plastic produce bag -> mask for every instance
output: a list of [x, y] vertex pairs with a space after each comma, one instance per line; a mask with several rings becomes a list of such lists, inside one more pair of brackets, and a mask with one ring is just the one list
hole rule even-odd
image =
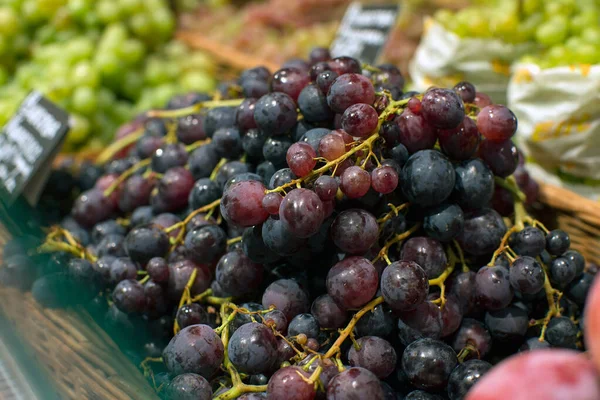
[[559, 184], [584, 196], [596, 199], [600, 199], [600, 65], [567, 66], [547, 69], [543, 69], [533, 64], [514, 65], [514, 72], [508, 88], [508, 105], [518, 118], [519, 124], [517, 137], [521, 147], [525, 151], [529, 158], [540, 166], [535, 175], [544, 180], [554, 184]]
[[428, 18], [425, 22], [425, 32], [417, 49], [410, 66], [411, 77], [416, 90], [422, 91], [431, 86], [451, 87], [461, 80], [466, 80], [474, 84], [478, 91], [487, 93], [497, 103], [506, 104], [506, 92], [510, 77], [510, 64], [533, 47], [529, 44], [511, 45], [500, 40], [490, 39], [463, 38], [447, 30], [435, 20]]

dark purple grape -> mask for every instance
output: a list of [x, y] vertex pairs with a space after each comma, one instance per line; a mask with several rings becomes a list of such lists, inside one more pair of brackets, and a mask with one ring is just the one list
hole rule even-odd
[[186, 164], [188, 160], [188, 154], [183, 144], [175, 143], [177, 144], [168, 144], [161, 148], [156, 150], [152, 157], [151, 164], [152, 170], [159, 173], [163, 173], [172, 168], [182, 166]]
[[534, 338], [530, 338], [523, 343], [523, 345], [519, 348], [519, 352], [521, 352], [542, 349], [546, 349], [550, 348], [550, 344], [546, 341], [540, 341], [538, 337], [532, 337]]
[[219, 128], [214, 134], [212, 140], [218, 155], [223, 158], [232, 159], [238, 158], [241, 154], [243, 150], [240, 132], [236, 127], [228, 127], [226, 128]]
[[493, 142], [489, 140], [484, 140], [480, 143], [478, 153], [480, 158], [486, 163], [494, 174], [500, 177], [505, 178], [513, 173], [516, 169], [518, 162], [518, 151], [510, 139], [502, 142]]
[[191, 144], [198, 141], [206, 139], [206, 134], [204, 128], [204, 116], [199, 114], [193, 114], [178, 118], [177, 130], [176, 132], [178, 141], [187, 145]]
[[332, 70], [336, 71], [339, 75], [352, 73], [353, 74], [361, 74], [362, 68], [360, 62], [356, 59], [351, 57], [345, 56], [340, 56], [342, 57], [337, 57], [329, 61], [329, 64]]
[[321, 92], [326, 94], [329, 90], [336, 78], [338, 78], [339, 74], [332, 70], [327, 70], [325, 71], [321, 71], [316, 77], [315, 81], [317, 86], [321, 91]]
[[348, 353], [348, 359], [351, 366], [365, 368], [381, 379], [385, 378], [393, 373], [396, 367], [397, 357], [396, 353], [392, 345], [387, 341], [381, 338], [374, 336], [367, 336], [356, 340], [359, 348], [351, 347]]
[[329, 201], [334, 199], [336, 195], [339, 186], [337, 180], [330, 176], [326, 175], [322, 175], [315, 181], [313, 189], [322, 201]]
[[346, 311], [335, 302], [331, 296], [325, 294], [316, 298], [313, 302], [311, 308], [311, 314], [314, 315], [318, 322], [320, 327], [327, 329], [338, 329], [343, 327], [348, 318]]
[[398, 144], [391, 149], [389, 155], [393, 160], [397, 162], [400, 168], [402, 168], [406, 163], [409, 157], [409, 154], [407, 148], [402, 144]]
[[167, 208], [167, 211], [175, 211], [187, 205], [189, 196], [194, 185], [194, 179], [191, 172], [183, 167], [175, 167], [168, 170], [159, 181], [157, 185], [158, 191], [158, 195]]
[[234, 332], [228, 344], [228, 356], [233, 365], [241, 372], [249, 374], [255, 374], [267, 372], [272, 368], [277, 358], [277, 342], [271, 329], [264, 325], [259, 323], [249, 323], [243, 325]]
[[291, 129], [296, 123], [297, 119], [296, 105], [293, 99], [285, 93], [277, 92], [264, 95], [260, 98], [255, 105], [254, 117], [258, 128], [273, 135], [280, 135], [285, 133]]
[[237, 111], [236, 107], [215, 107], [217, 108], [212, 108], [207, 111], [204, 121], [204, 129], [207, 137], [212, 138], [214, 134], [217, 130], [221, 128], [225, 128], [235, 126], [236, 112]]
[[206, 379], [198, 374], [190, 373], [184, 373], [173, 378], [166, 387], [165, 390], [168, 399], [193, 400], [210, 400], [212, 397], [212, 390], [210, 385]]
[[262, 299], [262, 305], [266, 308], [273, 306], [284, 313], [288, 321], [291, 321], [297, 314], [308, 312], [309, 308], [308, 296], [295, 280], [287, 279], [281, 279], [271, 283], [265, 290]]
[[102, 190], [94, 188], [82, 193], [75, 201], [71, 213], [74, 219], [84, 228], [90, 228], [96, 224], [109, 218], [113, 213], [115, 209], [115, 205], [110, 197], [105, 197]]
[[449, 197], [454, 187], [455, 179], [455, 172], [453, 166], [447, 158], [436, 150], [422, 150], [412, 155], [403, 167], [400, 180], [404, 194], [409, 201], [422, 207], [430, 207], [441, 203]]
[[444, 400], [443, 398], [435, 394], [420, 390], [414, 390], [412, 391], [406, 395], [403, 400]]
[[433, 148], [437, 140], [436, 131], [429, 121], [422, 115], [416, 114], [407, 109], [394, 119], [394, 121], [400, 130], [399, 135], [399, 142], [404, 145], [411, 154], [421, 150], [429, 149]]
[[262, 201], [263, 208], [271, 215], [278, 215], [280, 206], [282, 201], [283, 201], [283, 197], [279, 193], [273, 192], [275, 193], [270, 193], [266, 194]]
[[585, 266], [585, 260], [582, 254], [575, 250], [568, 250], [561, 256], [566, 259], [573, 265], [576, 272], [576, 276], [580, 275], [584, 272]]
[[442, 390], [446, 387], [450, 375], [452, 371], [458, 363], [456, 354], [452, 348], [444, 343], [433, 339], [425, 338], [416, 341], [407, 346], [402, 357], [402, 367], [411, 383], [416, 387], [421, 389], [434, 391], [438, 390]]
[[454, 86], [454, 91], [460, 96], [464, 103], [472, 103], [475, 101], [476, 91], [475, 87], [472, 83], [465, 81], [461, 81]]
[[378, 226], [376, 218], [370, 212], [360, 209], [350, 209], [340, 213], [333, 222], [331, 229], [331, 236], [336, 246], [346, 253], [351, 254], [364, 254], [377, 241], [378, 235]]
[[263, 269], [262, 265], [253, 263], [241, 250], [231, 251], [222, 256], [217, 265], [216, 270], [216, 279], [222, 289], [227, 292], [235, 296], [241, 296], [257, 289], [262, 282], [263, 274]]
[[327, 291], [337, 304], [346, 309], [359, 308], [369, 302], [374, 296], [377, 290], [378, 277], [375, 269], [371, 262], [362, 257], [352, 256], [344, 259], [336, 264], [330, 269], [326, 279]]
[[262, 239], [267, 248], [278, 255], [285, 256], [291, 255], [301, 249], [306, 243], [306, 239], [300, 238], [292, 234], [282, 221], [278, 219], [269, 218], [263, 223], [261, 231]]
[[[318, 122], [331, 120], [334, 115], [327, 102], [326, 92], [322, 91], [316, 84], [312, 83], [303, 88], [298, 97], [298, 106], [304, 118], [310, 122]], [[332, 77], [330, 84], [337, 75], [333, 78], [334, 71], [328, 71], [327, 75]]]
[[482, 161], [478, 159], [474, 159], [462, 162], [455, 167], [456, 175], [453, 198], [463, 209], [475, 209], [488, 206], [492, 198], [494, 191], [494, 177], [492, 173]]
[[529, 319], [526, 311], [516, 306], [510, 306], [503, 309], [487, 312], [485, 316], [485, 324], [492, 337], [495, 341], [507, 343], [519, 343], [522, 339], [527, 331], [529, 324]]
[[379, 88], [390, 91], [394, 100], [398, 99], [402, 93], [405, 81], [399, 69], [395, 65], [389, 64], [382, 64], [375, 67], [380, 69], [371, 76], [374, 85]]
[[202, 102], [211, 100], [211, 96], [205, 93], [193, 92], [189, 92], [184, 94], [176, 95], [170, 98], [166, 105], [166, 109], [176, 109], [188, 107]]
[[592, 283], [594, 279], [593, 275], [587, 272], [585, 272], [573, 280], [565, 292], [566, 296], [576, 304], [582, 308], [584, 306]]
[[578, 335], [580, 331], [572, 320], [565, 316], [555, 317], [551, 319], [547, 327], [545, 339], [554, 347], [566, 348], [573, 349], [577, 348]]
[[394, 329], [394, 323], [395, 325], [394, 317], [390, 309], [383, 305], [378, 305], [370, 312], [364, 315], [357, 323], [355, 329], [357, 337], [369, 336], [369, 335], [381, 337], [386, 337], [391, 334]]
[[483, 358], [487, 355], [491, 348], [492, 342], [491, 336], [485, 325], [477, 320], [469, 318], [464, 318], [451, 343], [454, 350], [458, 353], [468, 345], [475, 348], [476, 352], [475, 354], [470, 354], [470, 358], [474, 357], [479, 358]]
[[374, 190], [379, 193], [386, 194], [391, 193], [397, 188], [398, 184], [398, 174], [394, 168], [390, 166], [381, 166], [374, 169], [371, 174], [371, 185]]
[[224, 349], [223, 344], [220, 338], [210, 326], [199, 324], [197, 325], [192, 325], [182, 329], [178, 334], [174, 336], [166, 347], [163, 352], [163, 359], [167, 368], [172, 374], [177, 375], [184, 373], [195, 373], [201, 375], [206, 378], [210, 378], [219, 368], [224, 359]]
[[546, 236], [546, 249], [551, 255], [558, 256], [562, 254], [568, 250], [570, 246], [570, 238], [568, 234], [564, 231], [560, 229], [556, 229], [549, 232]]
[[492, 267], [484, 266], [477, 273], [475, 284], [476, 295], [479, 302], [483, 307], [489, 310], [499, 310], [509, 305], [513, 298], [514, 291], [510, 283], [508, 271], [502, 267]]
[[484, 107], [477, 116], [477, 128], [482, 135], [488, 140], [495, 142], [503, 142], [510, 139], [516, 132], [517, 128], [517, 119], [513, 112], [505, 106], [495, 104]]
[[130, 231], [126, 237], [124, 243], [127, 254], [133, 261], [145, 266], [150, 259], [156, 257], [164, 257], [169, 250], [170, 245], [168, 235], [160, 228], [153, 226], [141, 226]]
[[465, 221], [463, 231], [458, 235], [457, 240], [464, 251], [473, 255], [482, 255], [489, 254], [498, 248], [507, 229], [502, 217], [494, 210], [485, 208], [465, 213]]
[[112, 298], [116, 307], [121, 311], [127, 314], [139, 314], [143, 312], [146, 304], [146, 299], [143, 286], [135, 280], [129, 279], [118, 282], [112, 294]]
[[538, 292], [543, 288], [545, 279], [545, 274], [541, 266], [534, 258], [527, 256], [523, 256], [516, 259], [511, 266], [509, 275], [510, 283], [514, 289], [526, 294], [534, 294]]
[[288, 326], [288, 336], [296, 336], [302, 334], [306, 335], [309, 338], [317, 338], [320, 332], [320, 328], [318, 320], [312, 314], [305, 313], [296, 315], [289, 323]]
[[131, 259], [124, 257], [115, 258], [112, 256], [105, 256], [101, 258], [106, 258], [111, 257], [114, 261], [110, 264], [109, 277], [109, 283], [114, 285], [122, 281], [127, 280], [132, 280], [136, 279], [137, 275], [137, 267], [135, 263]]
[[208, 178], [218, 163], [220, 159], [216, 151], [215, 144], [209, 143], [194, 150], [189, 157], [189, 169], [195, 179]]
[[99, 257], [101, 257], [109, 255], [117, 257], [121, 257], [126, 255], [124, 247], [124, 237], [119, 234], [109, 234], [102, 238], [98, 244], [95, 248], [96, 254]]
[[234, 184], [225, 191], [220, 204], [221, 214], [226, 221], [235, 225], [245, 227], [256, 225], [262, 223], [267, 219], [269, 214], [262, 206], [262, 200], [265, 194], [266, 189], [261, 182], [253, 181], [246, 181]]
[[448, 89], [433, 88], [425, 92], [421, 101], [422, 105], [422, 113], [427, 120], [435, 127], [441, 129], [451, 129], [455, 128], [463, 121], [465, 114], [464, 105], [461, 98], [453, 91]]
[[256, 158], [261, 158], [263, 154], [263, 148], [268, 136], [266, 133], [258, 129], [249, 129], [242, 138], [242, 147], [244, 151], [249, 157]]
[[277, 400], [281, 399], [292, 400], [313, 400], [315, 397], [315, 390], [314, 385], [307, 382], [310, 374], [299, 367], [295, 366], [290, 366], [278, 370], [269, 380], [267, 391], [267, 400]]
[[273, 92], [282, 92], [288, 95], [296, 102], [300, 93], [305, 86], [309, 84], [310, 80], [309, 74], [304, 70], [293, 68], [283, 68], [274, 73], [271, 83], [271, 88]]
[[190, 193], [189, 197], [188, 202], [191, 208], [196, 209], [207, 205], [220, 198], [221, 196], [221, 188], [214, 181], [207, 178], [202, 178], [196, 181]]
[[288, 321], [285, 315], [282, 311], [278, 310], [272, 310], [267, 313], [263, 314], [264, 324], [268, 326], [273, 327], [279, 332], [283, 334], [287, 332], [288, 325]]
[[452, 294], [448, 295], [447, 293], [446, 298], [446, 302], [443, 308], [441, 309], [443, 325], [441, 333], [442, 338], [449, 336], [453, 333], [459, 328], [463, 318], [463, 314], [460, 301]]
[[351, 367], [332, 378], [327, 387], [327, 400], [342, 400], [351, 399], [356, 400], [360, 399], [379, 400], [384, 400], [384, 394], [379, 380], [376, 375], [366, 369], [358, 367]]
[[309, 130], [302, 135], [298, 141], [307, 142], [317, 153], [319, 156], [319, 151], [320, 143], [323, 138], [330, 133], [335, 133], [327, 128], [315, 128]]
[[472, 387], [493, 367], [489, 362], [481, 360], [474, 359], [472, 360], [468, 360], [456, 367], [450, 375], [448, 383], [448, 395], [451, 400], [460, 400], [465, 399], [471, 387]]
[[443, 247], [440, 242], [434, 239], [426, 237], [413, 237], [406, 242], [402, 248], [401, 259], [404, 261], [412, 261], [419, 265], [425, 272], [429, 280], [439, 276], [446, 268], [448, 261]]
[[145, 178], [140, 175], [134, 175], [125, 182], [119, 196], [119, 209], [124, 212], [130, 212], [141, 206], [149, 204], [150, 194], [154, 187], [154, 179]]
[[442, 242], [447, 242], [454, 239], [462, 232], [464, 224], [464, 215], [462, 210], [458, 205], [450, 203], [444, 203], [442, 204], [426, 210], [423, 220], [423, 228], [429, 237], [436, 239]]
[[368, 78], [357, 73], [346, 73], [338, 77], [331, 86], [327, 94], [327, 101], [331, 109], [337, 113], [343, 113], [349, 106], [360, 103], [369, 104], [373, 104], [375, 97], [375, 91], [373, 86]]
[[519, 255], [524, 256], [537, 257], [546, 248], [546, 239], [544, 233], [539, 228], [528, 226], [518, 232], [512, 234], [509, 239], [509, 245], [514, 252]]
[[211, 321], [211, 318], [207, 310], [201, 305], [197, 303], [192, 303], [190, 304], [185, 304], [180, 308], [177, 311], [176, 317], [175, 318], [181, 330], [187, 326], [199, 324], [210, 325]]
[[263, 146], [263, 157], [268, 161], [272, 162], [275, 166], [282, 167], [286, 165], [286, 158], [288, 149], [293, 145], [292, 140], [287, 136], [280, 136], [276, 137], [268, 137]]
[[415, 310], [406, 311], [402, 312], [398, 321], [398, 336], [402, 344], [406, 346], [416, 340], [426, 337], [434, 339], [440, 339], [443, 326], [443, 322], [442, 313], [439, 307], [428, 300], [416, 306]]
[[577, 273], [575, 264], [570, 261], [564, 257], [557, 257], [550, 263], [549, 267], [549, 275], [551, 282], [563, 287], [569, 284], [577, 276], [576, 273]]
[[200, 294], [210, 287], [211, 279], [211, 273], [208, 267], [202, 264], [197, 264], [190, 260], [185, 259], [183, 260], [177, 261], [169, 265], [169, 279], [167, 288], [168, 290], [169, 297], [177, 301], [181, 298], [184, 288], [189, 281], [193, 271], [196, 270], [196, 278], [193, 283], [191, 289], [191, 295]]
[[190, 259], [199, 263], [210, 263], [214, 262], [225, 253], [227, 246], [227, 236], [223, 229], [216, 225], [205, 225], [188, 232], [185, 237], [184, 244]]
[[284, 226], [295, 236], [301, 238], [306, 238], [316, 233], [319, 229], [324, 219], [324, 215], [323, 204], [316, 193], [307, 189], [299, 188], [291, 191], [285, 196], [280, 206], [279, 213], [280, 218]]
[[429, 285], [425, 271], [416, 263], [412, 261], [399, 261], [388, 265], [383, 271], [381, 278], [381, 291], [386, 303], [394, 310], [403, 311], [408, 311], [413, 309], [424, 301], [427, 295], [429, 289]]

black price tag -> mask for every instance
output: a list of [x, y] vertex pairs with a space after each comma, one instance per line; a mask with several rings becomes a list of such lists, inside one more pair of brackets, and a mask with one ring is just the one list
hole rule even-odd
[[27, 96], [14, 116], [4, 127], [0, 133], [0, 197], [5, 205], [10, 206], [21, 194], [32, 207], [36, 202], [50, 173], [53, 160], [58, 153], [69, 127], [69, 114], [45, 98], [38, 92], [34, 91]]
[[354, 2], [348, 8], [339, 28], [335, 39], [331, 46], [331, 53], [333, 57], [346, 56], [353, 57], [365, 63], [374, 64], [377, 60], [387, 40], [388, 34], [395, 24], [400, 10], [400, 4], [378, 5], [362, 5], [358, 2]]

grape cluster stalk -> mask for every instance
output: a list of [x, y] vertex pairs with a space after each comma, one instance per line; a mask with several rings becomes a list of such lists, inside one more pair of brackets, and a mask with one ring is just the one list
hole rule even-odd
[[[123, 344], [163, 398], [227, 399], [343, 399], [352, 395], [378, 400], [397, 397], [467, 399], [472, 388], [498, 362], [517, 352], [552, 347], [584, 350], [581, 316], [595, 272], [570, 245], [570, 236], [560, 229], [549, 230], [525, 210], [536, 202], [537, 184], [530, 178], [511, 139], [517, 129], [517, 120], [509, 108], [496, 104], [465, 81], [451, 89], [431, 88], [423, 93], [403, 92], [404, 79], [395, 67], [362, 65], [350, 57], [330, 58], [322, 48], [308, 61], [294, 60], [272, 75], [264, 66], [243, 71], [238, 81], [224, 85], [211, 101], [189, 94], [170, 102], [179, 106], [145, 112], [144, 127], [116, 141], [100, 157], [102, 170], [76, 199], [68, 216], [51, 229], [32, 257], [43, 257], [45, 268], [26, 286], [42, 304], [65, 305], [56, 292], [63, 291], [71, 303], [85, 304], [110, 332], [123, 331], [140, 338]], [[14, 243], [13, 257], [0, 272], [26, 270], [29, 266]]]

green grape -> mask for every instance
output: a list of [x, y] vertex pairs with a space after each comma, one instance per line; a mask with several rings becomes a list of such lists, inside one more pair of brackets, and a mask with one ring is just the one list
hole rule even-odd
[[573, 48], [572, 50], [574, 57], [574, 61], [578, 63], [587, 64], [591, 64], [595, 63], [598, 58], [598, 49], [597, 44], [586, 43], [582, 43], [578, 46]]
[[106, 88], [102, 87], [98, 90], [97, 98], [98, 102], [98, 107], [104, 109], [109, 108], [116, 100], [115, 94], [110, 90]]
[[202, 52], [197, 51], [189, 53], [178, 62], [187, 70], [197, 70], [208, 71], [212, 73], [216, 73], [216, 65], [210, 56]]
[[573, 13], [576, 7], [576, 0], [552, 0], [544, 2], [544, 10], [546, 15], [550, 19], [558, 15], [566, 17]]
[[168, 58], [174, 59], [182, 57], [189, 57], [189, 50], [183, 42], [173, 40], [165, 44], [163, 50], [165, 54]]
[[74, 90], [71, 101], [72, 101], [72, 109], [84, 115], [88, 115], [92, 114], [95, 110], [97, 106], [97, 101], [96, 94], [92, 88], [87, 87], [83, 86], [79, 86]]
[[155, 26], [162, 37], [166, 38], [171, 36], [175, 27], [175, 20], [173, 15], [168, 9], [163, 7], [155, 10], [152, 12], [151, 17], [152, 24]]
[[94, 4], [94, 0], [69, 0], [67, 4], [67, 8], [72, 16], [79, 20], [84, 20], [86, 14], [91, 13]]
[[120, 8], [112, 1], [102, 0], [96, 3], [96, 11], [98, 15], [99, 20], [104, 23], [108, 24], [119, 21], [121, 17], [120, 12]]
[[100, 21], [96, 13], [90, 12], [85, 14], [84, 19], [84, 23], [86, 27], [86, 29], [95, 28], [101, 25]]
[[38, 7], [36, 0], [24, 0], [21, 6], [21, 15], [26, 23], [30, 24], [34, 24], [38, 23], [44, 19], [44, 13], [42, 9]]
[[9, 7], [4, 6], [0, 8], [0, 34], [7, 36], [13, 36], [19, 32], [20, 26], [19, 22], [19, 18], [15, 10]]
[[137, 63], [143, 59], [145, 52], [145, 48], [143, 43], [136, 39], [126, 39], [117, 51], [120, 58], [126, 63], [130, 65]]
[[596, 45], [600, 45], [600, 28], [598, 27], [593, 27], [591, 26], [584, 29], [581, 36], [582, 40], [588, 44]]
[[71, 76], [73, 81], [73, 86], [85, 86], [93, 88], [97, 88], [100, 82], [100, 77], [98, 72], [95, 68], [90, 61], [85, 60], [77, 63], [73, 68]]
[[544, 45], [549, 46], [555, 45], [564, 42], [567, 36], [568, 28], [568, 22], [565, 17], [559, 16], [554, 16], [554, 17], [541, 25], [540, 25], [536, 31], [536, 38], [538, 42]]
[[120, 10], [121, 15], [131, 15], [138, 11], [143, 5], [143, 0], [120, 0], [118, 6]]
[[89, 59], [92, 57], [95, 51], [93, 42], [87, 38], [80, 36], [66, 43], [66, 51], [70, 56], [73, 61], [77, 61]]
[[523, 3], [523, 11], [526, 15], [530, 15], [539, 12], [543, 5], [543, 0], [524, 0]]
[[0, 68], [0, 85], [3, 85], [7, 83], [9, 79], [9, 75], [5, 68], [4, 69], [1, 65]]
[[91, 132], [90, 128], [91, 128], [89, 120], [83, 116], [79, 115], [75, 113], [70, 113], [69, 125], [70, 127], [66, 140], [66, 144], [75, 145], [83, 143], [88, 137]]
[[568, 53], [568, 49], [564, 46], [557, 45], [550, 48], [549, 49], [546, 54], [546, 58], [552, 63], [557, 65], [563, 62], [567, 59]]
[[186, 73], [180, 78], [180, 82], [182, 87], [185, 91], [189, 91], [210, 92], [215, 89], [215, 82], [213, 78], [208, 74], [204, 72], [200, 71], [195, 71]]
[[9, 42], [5, 35], [0, 35], [0, 55], [3, 54], [7, 53], [9, 50]]
[[12, 51], [18, 56], [23, 56], [27, 55], [29, 51], [30, 41], [29, 37], [25, 33], [21, 33], [16, 35], [12, 38]]
[[146, 63], [144, 74], [144, 78], [146, 83], [152, 86], [156, 86], [160, 84], [169, 80], [169, 71], [165, 67], [165, 63], [157, 59], [149, 59]]
[[101, 73], [108, 76], [112, 75], [116, 75], [120, 73], [120, 61], [118, 57], [114, 54], [110, 52], [98, 52], [95, 57], [95, 63]]
[[150, 19], [147, 15], [138, 13], [134, 15], [130, 18], [129, 23], [132, 31], [138, 36], [143, 37], [147, 37], [151, 35], [153, 30], [152, 24]]
[[434, 17], [439, 23], [448, 29], [452, 23], [454, 19], [455, 14], [453, 14], [451, 10], [445, 9], [440, 9], [435, 12]]
[[570, 27], [570, 31], [572, 35], [577, 35], [582, 33], [585, 29], [589, 27], [593, 27], [597, 26], [600, 17], [597, 12], [587, 12], [583, 13], [579, 13], [572, 17]]
[[106, 28], [101, 38], [99, 45], [103, 50], [110, 49], [116, 51], [128, 37], [127, 29], [124, 24], [120, 23], [113, 23]]
[[134, 101], [138, 99], [144, 86], [144, 78], [141, 71], [127, 70], [124, 75], [122, 90], [125, 97]]

